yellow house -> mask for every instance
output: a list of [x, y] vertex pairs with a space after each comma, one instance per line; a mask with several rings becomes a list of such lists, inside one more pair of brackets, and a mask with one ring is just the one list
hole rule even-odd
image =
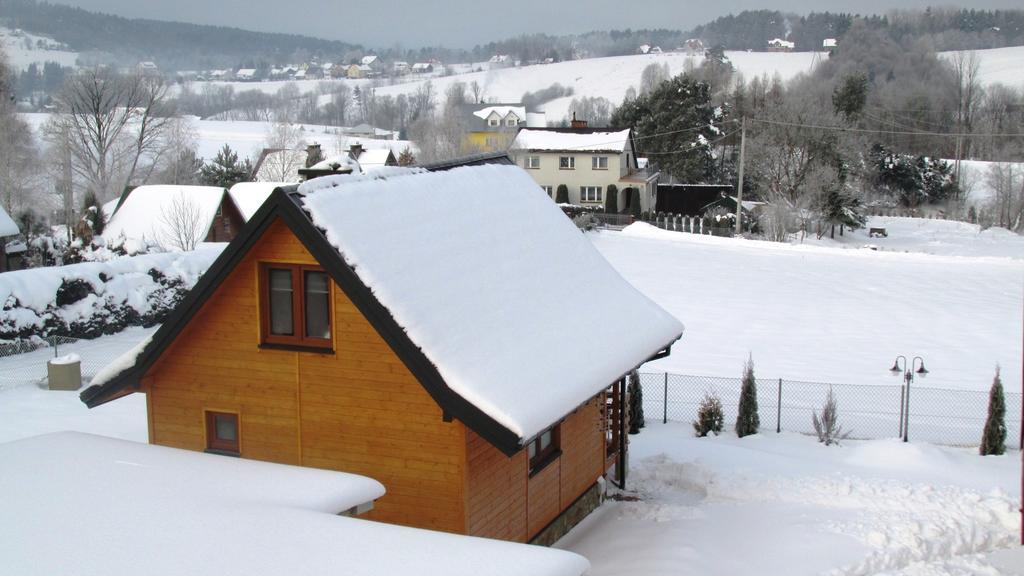
[[508, 149], [520, 127], [525, 127], [527, 117], [526, 108], [520, 104], [469, 104], [464, 107], [463, 117], [466, 127], [466, 131], [461, 151], [466, 154], [503, 151]]

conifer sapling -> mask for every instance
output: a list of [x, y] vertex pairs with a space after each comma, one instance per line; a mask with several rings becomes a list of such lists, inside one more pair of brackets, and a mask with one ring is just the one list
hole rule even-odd
[[736, 426], [736, 432], [739, 437], [756, 434], [759, 428], [759, 420], [757, 400], [756, 381], [754, 376], [752, 356], [745, 364], [740, 396]]
[[998, 365], [996, 371], [990, 391], [987, 417], [980, 446], [980, 455], [1000, 455], [1005, 453], [1005, 442], [1007, 435], [1007, 430], [1005, 422], [1005, 414], [1006, 410], [1004, 394]]

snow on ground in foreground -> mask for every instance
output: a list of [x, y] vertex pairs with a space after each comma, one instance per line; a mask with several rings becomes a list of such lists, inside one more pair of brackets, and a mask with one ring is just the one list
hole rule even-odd
[[1020, 531], [1020, 453], [982, 458], [973, 451], [886, 440], [847, 442], [838, 447], [826, 447], [807, 436], [766, 434], [739, 439], [732, 434], [702, 439], [695, 438], [689, 424], [651, 424], [631, 440], [631, 473], [627, 481], [626, 500], [608, 502], [556, 545], [589, 557], [593, 576], [628, 573], [636, 575], [675, 574], [725, 575], [730, 574], [796, 575], [809, 574], [997, 574], [1024, 569], [1024, 554], [1018, 546]]
[[710, 376], [739, 376], [749, 353], [753, 355], [758, 377], [858, 384], [897, 384], [888, 371], [897, 355], [923, 356], [931, 373], [917, 386], [988, 390], [997, 362], [1002, 366], [1003, 381], [1010, 387], [1020, 386], [1022, 353], [1021, 328], [1024, 263], [1006, 258], [971, 258], [788, 245], [663, 231], [644, 224], [635, 224], [618, 233], [609, 231], [588, 235], [597, 248], [627, 280], [682, 321], [687, 330], [668, 358], [644, 365], [646, 370]]

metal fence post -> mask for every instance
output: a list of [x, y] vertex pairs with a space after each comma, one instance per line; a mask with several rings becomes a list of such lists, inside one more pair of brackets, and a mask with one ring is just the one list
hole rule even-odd
[[781, 432], [781, 409], [782, 387], [782, 380], [783, 379], [779, 378], [778, 385], [777, 408], [777, 423], [776, 432], [779, 433]]
[[905, 397], [906, 389], [905, 384], [901, 386], [900, 392], [901, 390], [900, 404], [898, 437], [902, 436], [903, 432], [904, 419], [905, 405]]
[[669, 373], [665, 372], [664, 377], [664, 384], [663, 407], [663, 424], [667, 424], [667, 404], [668, 382], [668, 374]]
[[908, 442], [909, 432], [909, 414], [910, 392], [910, 384], [908, 381], [906, 388], [906, 415], [904, 421], [904, 429], [903, 442]]

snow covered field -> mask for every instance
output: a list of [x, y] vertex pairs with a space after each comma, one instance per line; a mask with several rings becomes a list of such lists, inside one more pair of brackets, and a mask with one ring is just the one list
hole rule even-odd
[[37, 65], [42, 73], [42, 68], [46, 62], [56, 62], [65, 67], [74, 67], [80, 53], [58, 49], [58, 46], [52, 39], [6, 28], [0, 27], [0, 42], [6, 52], [10, 65], [16, 70], [26, 69], [33, 63]]
[[[984, 86], [999, 83], [1017, 88], [1024, 87], [1024, 46], [979, 50], [975, 51], [979, 57], [980, 61], [979, 79]], [[940, 56], [950, 61], [956, 52], [943, 52]]]

